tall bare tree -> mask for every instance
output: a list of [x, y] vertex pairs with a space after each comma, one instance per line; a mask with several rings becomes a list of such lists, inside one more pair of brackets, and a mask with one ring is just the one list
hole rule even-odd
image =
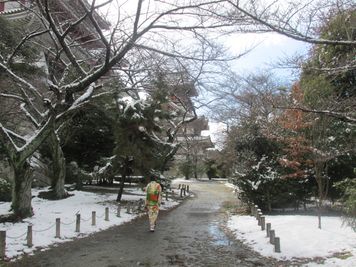
[[[133, 12], [124, 11], [124, 6], [119, 7], [117, 20], [109, 33], [103, 30], [103, 21], [95, 12], [106, 3], [98, 5], [96, 1], [87, 2], [83, 0], [73, 2], [61, 1], [36, 0], [33, 5], [25, 11], [33, 23], [30, 28], [25, 28], [21, 40], [13, 47], [8, 47], [11, 52], [0, 57], [0, 70], [15, 84], [12, 93], [3, 94], [2, 101], [14, 100], [25, 103], [29, 121], [34, 119], [36, 128], [27, 128], [27, 133], [21, 133], [1, 122], [0, 129], [0, 139], [5, 148], [15, 173], [15, 183], [12, 207], [16, 216], [23, 218], [32, 214], [31, 203], [31, 181], [28, 160], [50, 134], [55, 141], [55, 132], [59, 125], [79, 107], [101, 92], [102, 78], [115, 75], [120, 76], [120, 80], [130, 80], [130, 74], [138, 69], [129, 69], [131, 61], [139, 54], [149, 55], [154, 52], [166, 57], [188, 60], [203, 65], [203, 63], [217, 61], [225, 59], [214, 44], [211, 37], [221, 29], [231, 26], [232, 24], [215, 19], [215, 10], [219, 10], [224, 1], [173, 1], [169, 3], [165, 1], [137, 1]], [[28, 44], [41, 51], [41, 58], [44, 62], [44, 73], [39, 83], [27, 78], [14, 68], [20, 49]], [[191, 44], [188, 48], [183, 41], [191, 40]]]

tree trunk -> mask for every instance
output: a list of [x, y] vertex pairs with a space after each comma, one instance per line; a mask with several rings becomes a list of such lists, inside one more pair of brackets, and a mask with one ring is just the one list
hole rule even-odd
[[63, 152], [58, 138], [54, 131], [53, 131], [49, 137], [49, 147], [50, 149], [53, 162], [52, 173], [53, 171], [52, 178], [52, 185], [53, 191], [57, 199], [62, 199], [66, 197], [67, 193], [64, 187], [65, 181], [66, 171], [65, 160]]
[[121, 175], [120, 184], [119, 190], [116, 201], [119, 202], [120, 202], [122, 197], [124, 186], [124, 184], [126, 179], [126, 175], [124, 174]]
[[13, 165], [14, 171], [14, 183], [12, 195], [12, 207], [15, 217], [20, 219], [32, 216], [33, 212], [31, 204], [32, 196], [31, 194], [32, 176], [31, 177], [32, 171], [28, 163], [25, 161], [24, 163], [20, 164]]
[[318, 199], [317, 203], [318, 215], [318, 228], [321, 229], [321, 216], [323, 203], [324, 193], [324, 186], [325, 186], [323, 182], [323, 175], [322, 173], [324, 169], [324, 162], [320, 162], [320, 161], [315, 163], [315, 177], [318, 187]]
[[321, 204], [319, 199], [318, 206], [318, 228], [321, 229]]
[[270, 213], [272, 211], [272, 207], [270, 194], [268, 190], [266, 199], [267, 201], [267, 208]]
[[180, 145], [179, 144], [174, 147], [174, 148], [169, 150], [169, 151], [163, 154], [166, 156], [164, 156], [162, 161], [161, 162], [159, 169], [161, 173], [165, 173], [164, 172], [167, 168], [168, 163], [172, 160], [174, 156], [177, 152], [180, 147]]

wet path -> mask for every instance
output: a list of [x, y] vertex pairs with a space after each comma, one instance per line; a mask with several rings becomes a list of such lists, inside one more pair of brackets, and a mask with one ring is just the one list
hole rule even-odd
[[62, 244], [57, 247], [47, 251], [41, 252], [32, 257], [28, 257], [8, 266], [41, 266], [45, 267], [68, 266], [102, 267], [159, 266], [215, 266], [277, 266], [276, 263], [261, 257], [250, 250], [237, 241], [229, 238], [221, 229], [225, 214], [220, 208], [225, 201], [235, 201], [230, 189], [217, 182], [198, 182], [189, 186], [195, 195], [177, 208], [169, 212], [164, 212], [160, 214], [156, 232], [152, 233], [148, 231], [147, 217], [137, 219], [127, 224], [107, 230], [79, 240]]

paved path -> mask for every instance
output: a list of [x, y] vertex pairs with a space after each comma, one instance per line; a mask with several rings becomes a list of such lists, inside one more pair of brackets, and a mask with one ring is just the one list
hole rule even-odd
[[152, 233], [148, 231], [148, 221], [146, 217], [139, 218], [131, 222], [75, 241], [62, 244], [50, 250], [38, 253], [34, 256], [27, 257], [8, 266], [49, 267], [85, 267], [111, 267], [152, 266], [202, 266], [206, 267], [233, 266], [279, 266], [274, 261], [261, 257], [247, 248], [240, 242], [229, 238], [221, 229], [225, 213], [220, 209], [225, 202], [236, 201], [230, 189], [218, 182], [194, 182], [190, 187], [195, 196], [191, 198], [175, 209], [169, 212], [161, 212], [156, 232]]

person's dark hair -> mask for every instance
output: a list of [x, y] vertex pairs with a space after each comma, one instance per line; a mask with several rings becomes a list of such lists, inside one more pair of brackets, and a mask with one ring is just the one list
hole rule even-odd
[[150, 177], [150, 181], [157, 181], [158, 180], [158, 176], [153, 174], [151, 174]]

